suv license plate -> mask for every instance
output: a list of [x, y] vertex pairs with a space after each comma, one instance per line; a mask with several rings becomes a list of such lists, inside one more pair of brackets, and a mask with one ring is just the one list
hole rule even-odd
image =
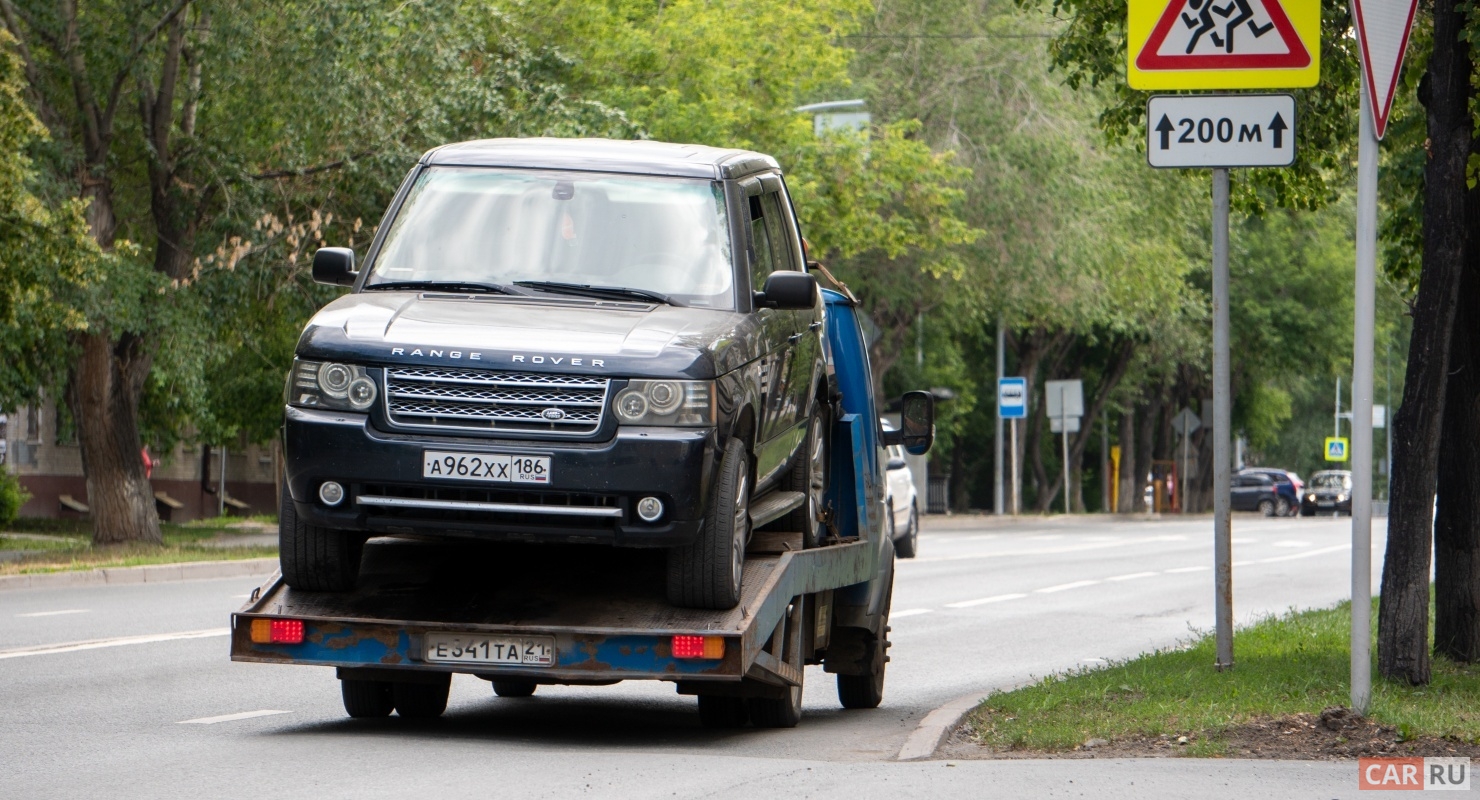
[[549, 484], [551, 480], [551, 456], [526, 456], [448, 452], [424, 450], [423, 477], [498, 483], [511, 483]]
[[514, 636], [429, 633], [425, 635], [424, 657], [427, 662], [491, 664], [495, 665], [548, 667], [553, 665], [555, 658], [554, 637], [536, 636]]

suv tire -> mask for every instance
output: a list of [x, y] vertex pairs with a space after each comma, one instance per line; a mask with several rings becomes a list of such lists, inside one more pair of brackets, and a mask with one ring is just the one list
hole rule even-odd
[[1260, 514], [1266, 517], [1270, 517], [1274, 515], [1275, 509], [1274, 501], [1267, 499], [1259, 501], [1257, 508]]
[[780, 490], [806, 493], [807, 499], [803, 505], [766, 528], [789, 531], [801, 531], [804, 550], [817, 547], [824, 537], [825, 527], [820, 519], [825, 500], [827, 473], [827, 436], [828, 426], [823, 404], [819, 403], [808, 423], [808, 434], [791, 467], [782, 478]]
[[739, 604], [745, 551], [749, 536], [750, 464], [745, 444], [737, 438], [730, 438], [726, 443], [718, 472], [712, 486], [700, 532], [692, 543], [669, 549], [667, 556], [667, 595], [669, 602], [680, 607], [723, 610], [732, 608]]
[[331, 529], [306, 523], [297, 518], [294, 502], [286, 486], [281, 491], [279, 526], [280, 564], [284, 581], [293, 588], [305, 591], [344, 592], [352, 590], [356, 585], [365, 538], [358, 533]]

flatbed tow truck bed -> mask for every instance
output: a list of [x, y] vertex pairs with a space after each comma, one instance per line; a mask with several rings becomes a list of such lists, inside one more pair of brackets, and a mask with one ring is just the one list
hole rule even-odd
[[[799, 684], [795, 668], [767, 649], [796, 598], [867, 581], [874, 567], [868, 543], [856, 542], [800, 551], [787, 550], [796, 534], [757, 534], [744, 567], [742, 601], [736, 608], [720, 611], [675, 608], [664, 599], [661, 552], [546, 545], [494, 545], [378, 539], [367, 545], [359, 588], [344, 594], [303, 592], [291, 589], [275, 574], [232, 619], [231, 658], [240, 661], [333, 666], [360, 675], [404, 679], [407, 672], [428, 669], [556, 683], [606, 683], [626, 679], [736, 682], [747, 676], [770, 684]], [[439, 632], [514, 642], [544, 636], [554, 641], [552, 664], [478, 664], [428, 660], [426, 634]], [[305, 626], [300, 644], [257, 644], [249, 636], [253, 619], [297, 620]], [[671, 645], [675, 636], [723, 637], [725, 654], [719, 660], [674, 658]], [[811, 609], [825, 628], [830, 608], [822, 602]]]

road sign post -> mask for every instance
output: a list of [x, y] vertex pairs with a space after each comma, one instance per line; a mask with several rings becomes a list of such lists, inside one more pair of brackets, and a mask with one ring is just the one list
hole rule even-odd
[[1371, 509], [1372, 423], [1377, 204], [1379, 141], [1383, 137], [1410, 35], [1417, 0], [1351, 0], [1361, 62], [1361, 97], [1358, 159], [1352, 417], [1352, 510], [1351, 708], [1365, 715], [1370, 704]]
[[1220, 671], [1233, 668], [1231, 530], [1231, 481], [1230, 438], [1231, 424], [1229, 272], [1229, 180], [1228, 169], [1213, 169], [1212, 284], [1213, 328], [1213, 389], [1214, 447], [1213, 460], [1215, 587], [1216, 668]]
[[999, 385], [999, 413], [995, 421], [994, 449], [995, 447], [993, 505], [994, 513], [999, 516], [1005, 514], [1004, 501], [1004, 470], [1003, 465], [1004, 453], [1003, 430], [1003, 418], [1001, 411], [1000, 385], [1005, 375], [1005, 324], [999, 319], [996, 338], [996, 372]]
[[1079, 431], [1079, 419], [1084, 413], [1083, 403], [1082, 380], [1067, 380], [1047, 381], [1045, 388], [1046, 410], [1051, 422], [1051, 432], [1062, 433], [1063, 486], [1065, 510], [1066, 514], [1072, 513], [1070, 494], [1069, 448], [1068, 441], [1069, 433]]

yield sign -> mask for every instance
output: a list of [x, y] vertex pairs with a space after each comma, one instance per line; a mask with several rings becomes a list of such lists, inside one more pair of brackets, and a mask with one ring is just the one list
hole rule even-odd
[[1418, 0], [1352, 0], [1367, 89], [1372, 100], [1373, 121], [1378, 139], [1383, 137], [1406, 49], [1416, 6]]
[[1128, 83], [1135, 89], [1295, 88], [1315, 85], [1319, 78], [1320, 0], [1129, 0], [1128, 31]]

